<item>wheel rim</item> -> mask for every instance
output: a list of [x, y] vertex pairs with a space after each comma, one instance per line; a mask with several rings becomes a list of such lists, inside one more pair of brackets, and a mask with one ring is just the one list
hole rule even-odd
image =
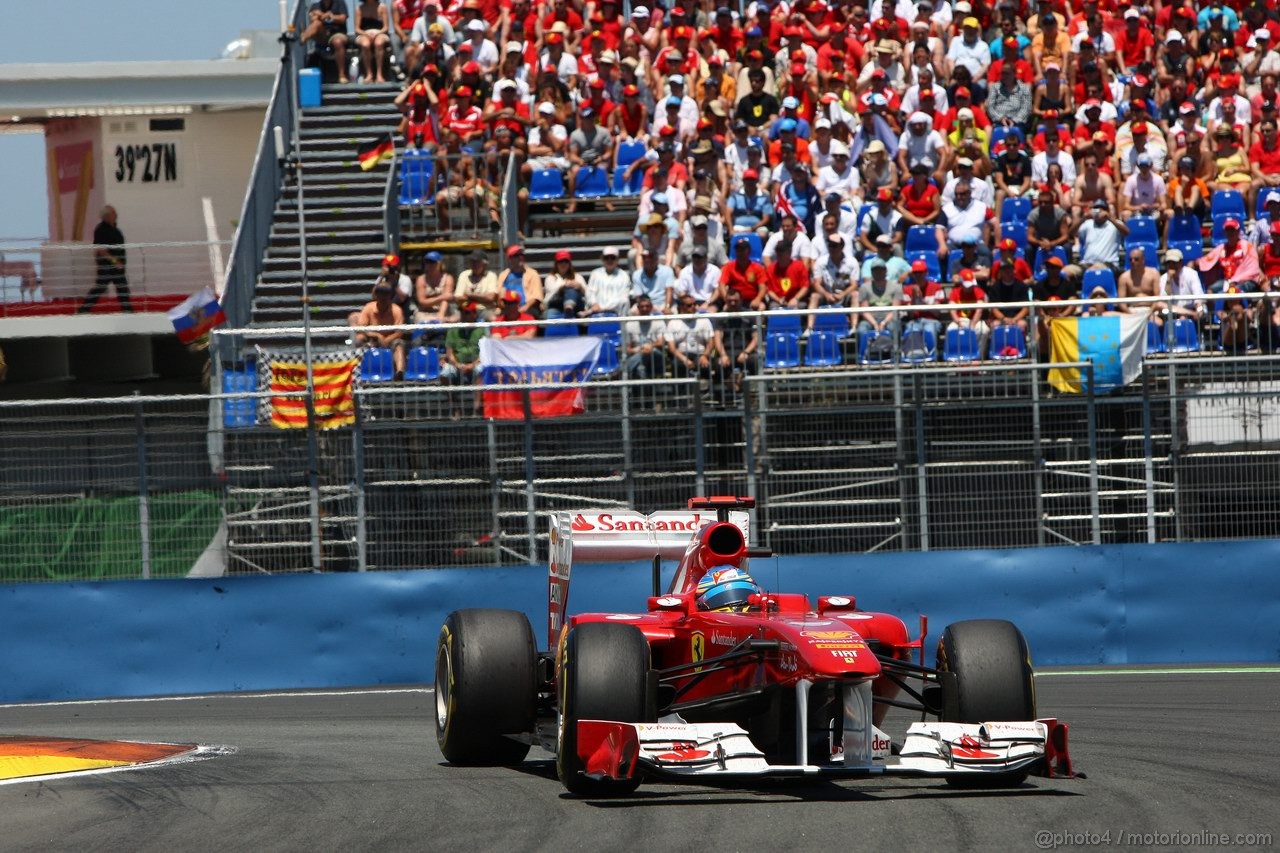
[[437, 729], [439, 733], [445, 731], [448, 723], [449, 711], [451, 704], [451, 685], [452, 681], [451, 662], [448, 647], [442, 645], [438, 653], [436, 662], [435, 685], [437, 720]]

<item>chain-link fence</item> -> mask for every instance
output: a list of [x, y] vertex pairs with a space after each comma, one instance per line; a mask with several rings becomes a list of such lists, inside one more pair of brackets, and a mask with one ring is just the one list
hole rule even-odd
[[[851, 337], [840, 363], [822, 368], [768, 369], [759, 363], [739, 376], [626, 379], [627, 332], [617, 371], [585, 382], [583, 411], [563, 418], [486, 419], [483, 387], [362, 375], [363, 353], [341, 342], [346, 330], [324, 329], [313, 364], [351, 364], [350, 419], [330, 429], [307, 429], [306, 394], [272, 371], [272, 364], [299, 359], [282, 330], [239, 330], [217, 336], [213, 395], [0, 403], [0, 579], [11, 581], [182, 576], [187, 574], [410, 569], [467, 564], [515, 564], [545, 560], [547, 514], [570, 508], [671, 509], [695, 494], [755, 494], [760, 500], [753, 529], [759, 542], [783, 554], [1049, 546], [1067, 544], [1206, 540], [1273, 536], [1280, 484], [1280, 355], [1201, 353], [1147, 356], [1139, 379], [1109, 393], [1062, 393], [1045, 381], [1052, 364], [1035, 360], [858, 364]], [[310, 418], [323, 421], [334, 393], [321, 382]], [[297, 429], [279, 428], [291, 404]], [[532, 388], [515, 386], [527, 406]]]

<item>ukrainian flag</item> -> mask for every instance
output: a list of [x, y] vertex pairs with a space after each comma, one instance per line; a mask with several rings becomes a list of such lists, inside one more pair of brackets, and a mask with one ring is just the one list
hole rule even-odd
[[[1093, 364], [1093, 392], [1104, 392], [1119, 388], [1137, 379], [1142, 372], [1147, 320], [1145, 312], [1110, 316], [1092, 316], [1073, 318], [1055, 318], [1049, 322], [1051, 360], [1056, 363], [1089, 362]], [[1089, 373], [1079, 368], [1056, 368], [1049, 371], [1049, 383], [1058, 390], [1069, 393], [1081, 393], [1089, 390]]]

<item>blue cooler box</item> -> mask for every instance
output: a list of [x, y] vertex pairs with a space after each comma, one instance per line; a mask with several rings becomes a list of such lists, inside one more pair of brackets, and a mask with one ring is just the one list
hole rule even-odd
[[304, 108], [320, 106], [322, 102], [321, 89], [321, 74], [319, 69], [306, 68], [299, 71], [299, 105]]

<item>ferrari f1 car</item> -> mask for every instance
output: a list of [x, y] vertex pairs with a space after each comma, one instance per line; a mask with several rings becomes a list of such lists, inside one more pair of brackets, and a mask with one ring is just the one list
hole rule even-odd
[[[961, 787], [1002, 787], [1020, 784], [1028, 774], [1071, 777], [1066, 725], [1053, 719], [1037, 719], [1032, 666], [1026, 641], [1014, 625], [1000, 620], [964, 621], [944, 629], [932, 668], [924, 663], [927, 622], [923, 615], [916, 640], [896, 616], [859, 610], [853, 596], [822, 596], [814, 609], [804, 595], [760, 591], [734, 610], [699, 609], [696, 592], [706, 574], [747, 568], [750, 557], [768, 555], [746, 544], [751, 498], [714, 497], [689, 500], [690, 513], [565, 513], [552, 523], [547, 651], [539, 651], [526, 616], [503, 610], [459, 610], [449, 615], [439, 634], [435, 673], [438, 745], [447, 761], [461, 765], [510, 765], [522, 762], [535, 742], [555, 754], [559, 778], [570, 792], [592, 797], [632, 792], [643, 779], [706, 782], [771, 777], [874, 777], [895, 774], [938, 777]], [[620, 559], [642, 554], [653, 558], [653, 594], [644, 613], [596, 613], [566, 617], [571, 566], [575, 558]], [[890, 707], [904, 708], [920, 716], [895, 740], [880, 728]], [[661, 558], [680, 558], [667, 591], [658, 592]]]

